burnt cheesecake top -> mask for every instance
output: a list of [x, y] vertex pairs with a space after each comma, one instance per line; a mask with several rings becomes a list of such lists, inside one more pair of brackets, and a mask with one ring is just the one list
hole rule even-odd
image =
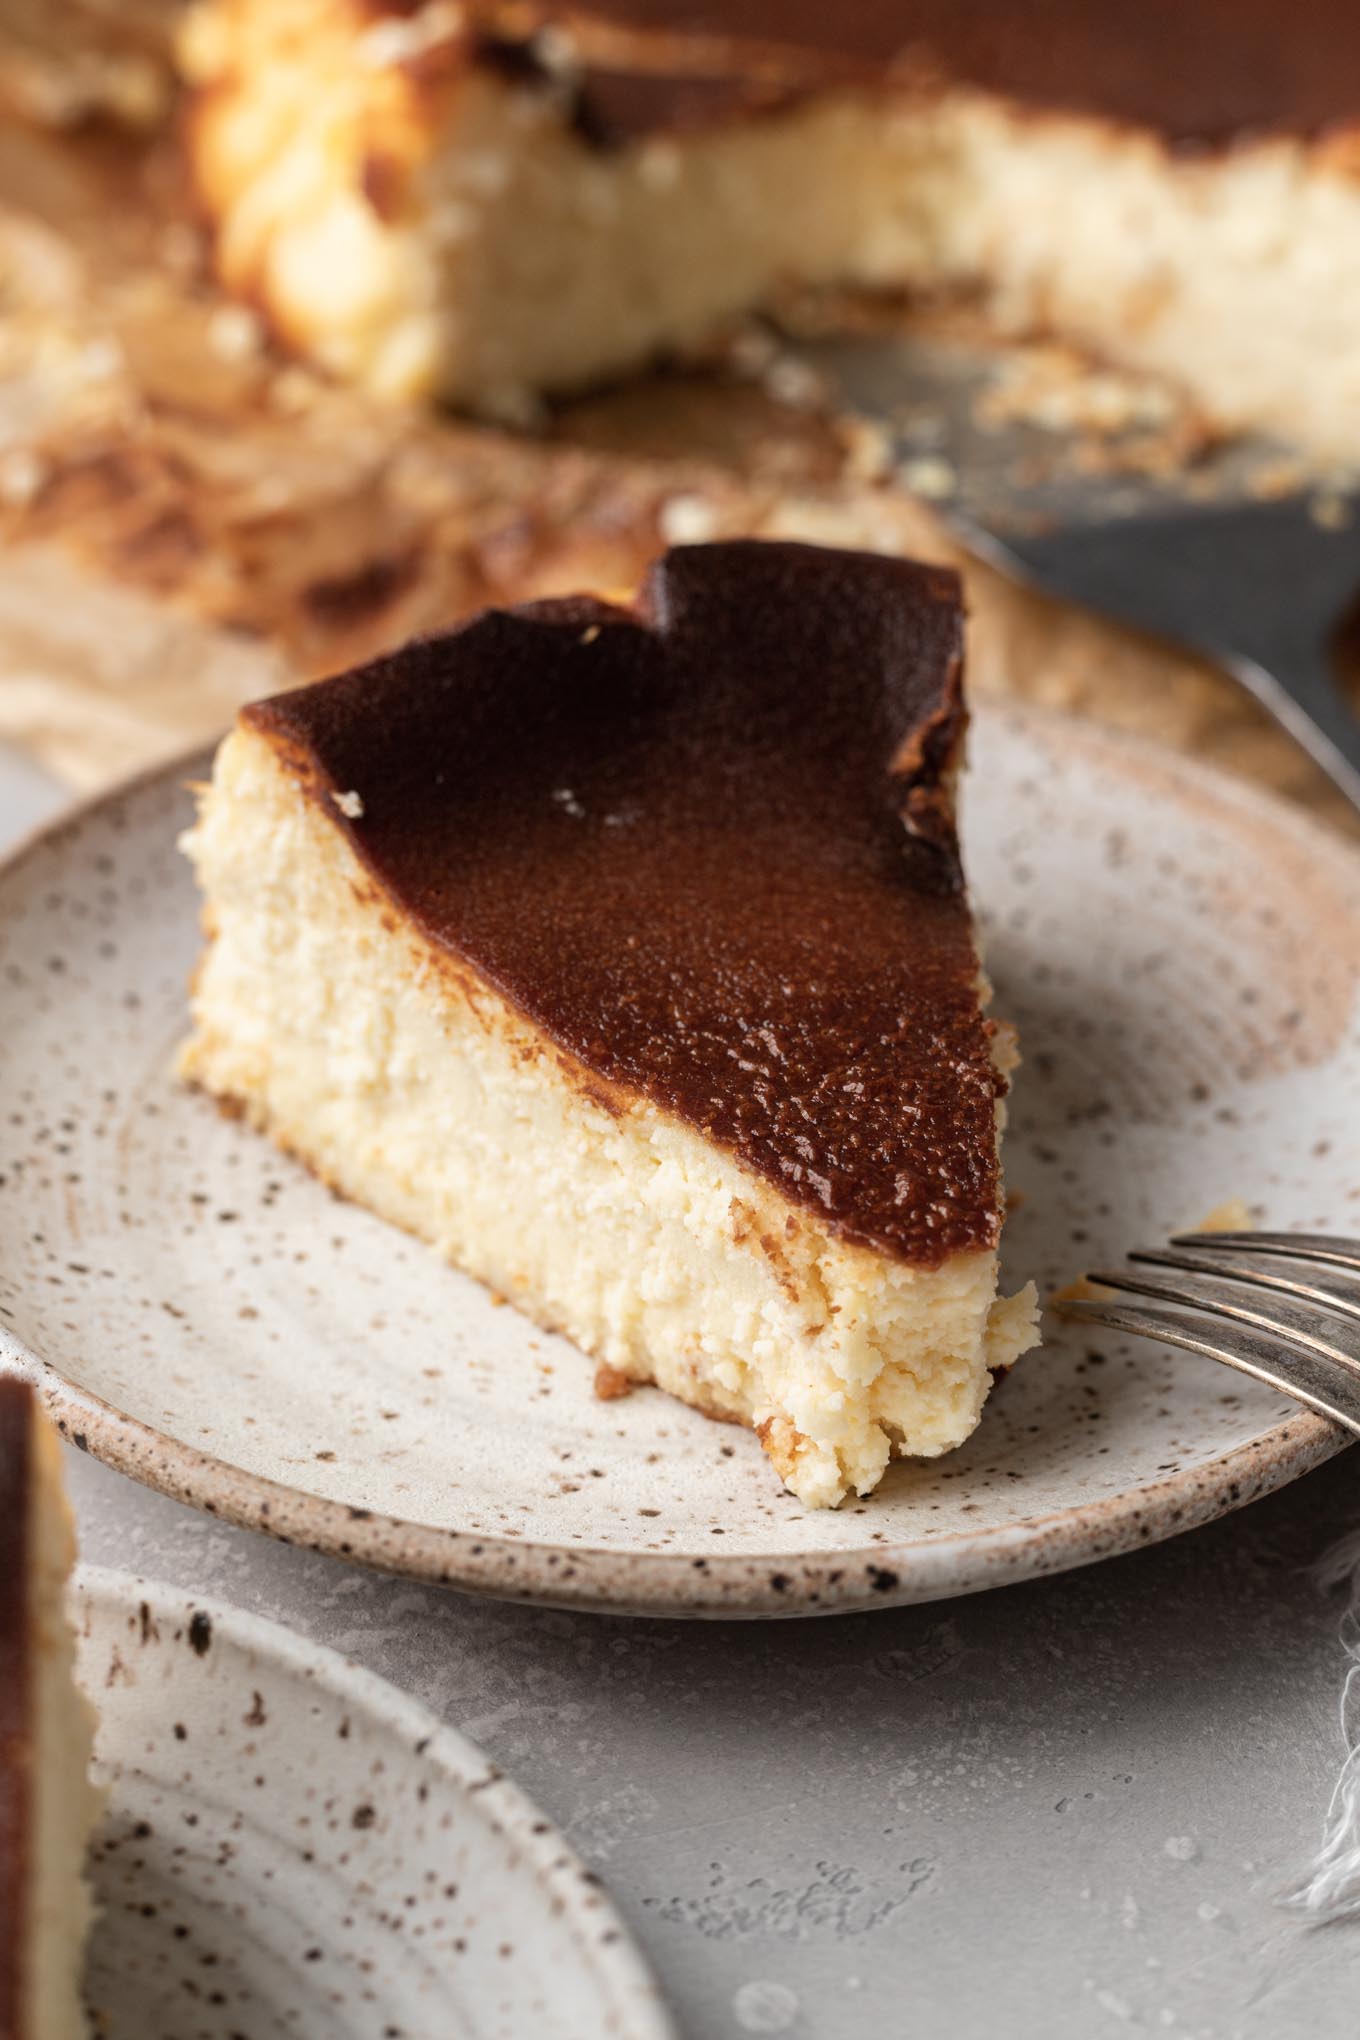
[[[1272, 132], [1314, 136], [1353, 125], [1360, 110], [1360, 11], [1351, 0], [1317, 0], [1293, 10], [1277, 0], [991, 0], [646, 0], [483, 0], [470, 11], [488, 50], [577, 81], [580, 125], [602, 144], [655, 131], [698, 126], [845, 83], [963, 83], [1039, 108], [1097, 116], [1153, 130], [1177, 145], [1213, 147]], [[545, 25], [556, 32], [536, 54]]]
[[491, 611], [367, 666], [247, 708], [243, 724], [268, 738], [408, 920], [441, 951], [465, 962], [598, 1080], [603, 1099], [638, 1094], [683, 1117], [835, 1232], [922, 1267], [995, 1244], [1000, 1227], [993, 1068], [949, 785], [963, 731], [961, 594], [953, 573], [884, 557], [749, 541], [676, 549], [654, 566], [634, 608], [582, 597]]

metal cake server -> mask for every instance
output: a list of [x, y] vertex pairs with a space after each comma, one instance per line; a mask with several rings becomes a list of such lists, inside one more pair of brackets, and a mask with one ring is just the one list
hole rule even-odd
[[909, 482], [934, 466], [949, 478], [937, 507], [969, 547], [1012, 578], [1210, 655], [1237, 678], [1360, 810], [1360, 720], [1338, 687], [1332, 659], [1338, 631], [1355, 612], [1360, 588], [1360, 498], [1330, 494], [1321, 517], [1317, 492], [1296, 484], [1287, 495], [1275, 494], [1283, 458], [1279, 446], [1240, 443], [1185, 475], [1145, 476], [1055, 459], [1055, 434], [1016, 422], [993, 428], [980, 422], [977, 401], [995, 357], [913, 338], [862, 335], [795, 345], [843, 406], [884, 430]]

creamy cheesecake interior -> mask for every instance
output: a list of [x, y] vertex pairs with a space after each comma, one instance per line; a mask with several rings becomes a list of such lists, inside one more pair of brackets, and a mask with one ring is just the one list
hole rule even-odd
[[93, 1909], [83, 1870], [86, 1843], [99, 1807], [88, 1773], [93, 1734], [93, 1712], [75, 1684], [73, 1641], [66, 1613], [66, 1587], [75, 1554], [73, 1525], [62, 1483], [59, 1443], [26, 1382], [0, 1377], [0, 2031], [21, 2040], [83, 2040], [89, 2031], [82, 1994], [83, 1953]]
[[[222, 749], [187, 846], [204, 892], [209, 943], [197, 976], [184, 1074], [239, 1108], [341, 1191], [409, 1230], [631, 1382], [653, 1382], [708, 1413], [754, 1426], [787, 1485], [814, 1507], [873, 1489], [893, 1453], [940, 1454], [972, 1432], [992, 1378], [1034, 1339], [1032, 1292], [997, 1300], [998, 1134], [1009, 1038], [982, 1020], [977, 960], [957, 879], [948, 788], [960, 734], [952, 577], [890, 561], [747, 543], [673, 554], [653, 588], [648, 624], [606, 605], [546, 604], [484, 620], [369, 671], [249, 709]], [[893, 721], [873, 706], [884, 671], [826, 672], [820, 657], [839, 639], [850, 662], [876, 639], [881, 661], [908, 668], [905, 779], [892, 781]], [[757, 684], [729, 676], [752, 623], [730, 614], [737, 586], [788, 656]], [[712, 714], [688, 761], [684, 748], [704, 651], [712, 652]], [[689, 631], [679, 675], [633, 669]], [[884, 807], [837, 834], [841, 776], [851, 799]], [[816, 688], [841, 701], [827, 725], [798, 728]], [[787, 717], [788, 764], [769, 745]], [[792, 645], [814, 638], [801, 681]]]
[[[1158, 25], [1082, 27], [1074, 5], [1035, 9], [1007, 0], [961, 8], [971, 40], [920, 0], [866, 14], [896, 19], [909, 55], [918, 18], [943, 52], [924, 67], [889, 63], [880, 33], [872, 83], [852, 56], [857, 27], [818, 29], [813, 49], [750, 47], [687, 31], [684, 6], [527, 9], [548, 25], [509, 44], [473, 32], [477, 11], [431, 5], [390, 15], [358, 0], [207, 0], [185, 38], [187, 68], [200, 81], [191, 149], [225, 281], [261, 304], [287, 341], [338, 373], [395, 396], [430, 395], [514, 415], [534, 392], [578, 386], [700, 342], [789, 283], [976, 294], [1003, 332], [1062, 334], [1110, 360], [1171, 377], [1221, 426], [1268, 428], [1329, 456], [1360, 448], [1360, 162], [1340, 87], [1325, 92], [1320, 25], [1290, 24], [1310, 65], [1292, 78], [1289, 42], [1257, 7], [1221, 13], [1216, 35], [1182, 33], [1175, 81], [1158, 58]], [[1056, 70], [1043, 64], [1044, 14], [1064, 25]], [[1272, 63], [1279, 77], [1276, 123], [1263, 122]], [[1002, 62], [976, 25], [1000, 21]]]

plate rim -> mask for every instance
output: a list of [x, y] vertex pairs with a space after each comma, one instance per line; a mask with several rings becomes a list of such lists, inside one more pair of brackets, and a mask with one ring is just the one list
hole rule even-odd
[[[1079, 1567], [1194, 1528], [1289, 1483], [1350, 1445], [1350, 1436], [1320, 1416], [1301, 1410], [1200, 1466], [1068, 1508], [927, 1542], [888, 1537], [846, 1550], [709, 1555], [566, 1544], [423, 1524], [309, 1493], [168, 1436], [66, 1379], [54, 1366], [0, 1325], [0, 1366], [31, 1379], [65, 1438], [143, 1484], [224, 1521], [384, 1572], [497, 1598], [606, 1613], [740, 1619], [849, 1613], [949, 1598]], [[1049, 735], [1157, 779], [1193, 805], [1217, 807], [1293, 840], [1305, 860], [1338, 868], [1360, 900], [1360, 847], [1283, 796], [1142, 735], [1038, 704], [983, 699], [972, 706], [976, 719]], [[216, 747], [198, 743], [65, 808], [23, 836], [0, 861], [0, 883], [7, 882], [31, 858], [107, 806], [200, 768]]]
[[209, 1618], [213, 1633], [323, 1688], [347, 1708], [393, 1732], [419, 1762], [441, 1770], [454, 1789], [509, 1847], [540, 1893], [545, 1907], [555, 1911], [569, 1930], [584, 1965], [594, 1973], [621, 2024], [619, 2040], [679, 2040], [679, 2033], [654, 1972], [603, 1881], [593, 1873], [559, 1828], [508, 1772], [460, 1730], [445, 1722], [420, 1700], [353, 1658], [281, 1622], [223, 1599], [117, 1568], [78, 1561], [72, 1572], [67, 1601], [79, 1640], [84, 1609], [96, 1603], [137, 1623], [143, 1603], [168, 1630], [199, 1612]]

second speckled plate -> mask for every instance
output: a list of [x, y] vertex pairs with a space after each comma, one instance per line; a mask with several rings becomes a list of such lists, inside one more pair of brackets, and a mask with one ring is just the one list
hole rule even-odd
[[87, 1964], [86, 1989], [104, 2040], [243, 2040], [525, 2040], [675, 2040], [673, 2024], [607, 1898], [548, 1822], [474, 1746], [373, 1675], [259, 1618], [121, 1574], [81, 1569], [72, 1595], [80, 1681], [98, 1708], [94, 1774], [108, 1796], [91, 1851], [90, 1872], [99, 1910]]
[[[510, 1596], [636, 1611], [738, 1615], [819, 1612], [946, 1596], [1094, 1559], [1205, 1520], [1291, 1478], [1338, 1448], [1334, 1429], [1206, 1361], [1050, 1323], [1048, 1343], [1000, 1386], [973, 1441], [944, 1461], [897, 1466], [869, 1501], [817, 1514], [781, 1490], [755, 1439], [644, 1390], [619, 1403], [594, 1400], [591, 1365], [370, 1215], [341, 1203], [269, 1145], [177, 1085], [171, 1067], [198, 937], [193, 883], [175, 845], [199, 759], [136, 784], [39, 837], [0, 876], [0, 1361], [32, 1371], [67, 1434], [138, 1478], [218, 1514], [365, 1563]], [[1019, 1022], [1026, 1061], [1015, 1090], [1006, 1171], [1018, 1204], [1007, 1231], [1008, 1276], [1050, 1290], [1086, 1267], [1244, 1197], [1258, 1222], [1360, 1232], [1353, 1148], [1341, 1131], [1360, 1122], [1360, 856], [1292, 810], [1154, 749], [1039, 713], [984, 709], [975, 727], [964, 836], [1000, 1011]]]

